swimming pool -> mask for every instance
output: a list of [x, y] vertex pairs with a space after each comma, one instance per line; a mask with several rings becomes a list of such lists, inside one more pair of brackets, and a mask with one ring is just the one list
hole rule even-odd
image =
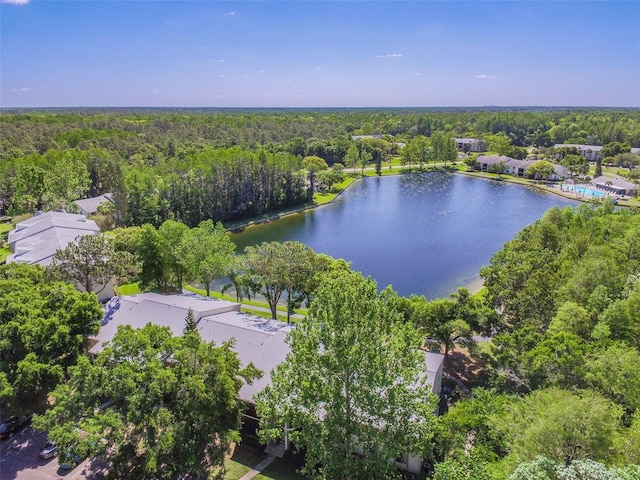
[[604, 192], [603, 192], [584, 186], [576, 186], [569, 184], [563, 184], [560, 188], [564, 191], [575, 192], [592, 196], [603, 197], [608, 195]]

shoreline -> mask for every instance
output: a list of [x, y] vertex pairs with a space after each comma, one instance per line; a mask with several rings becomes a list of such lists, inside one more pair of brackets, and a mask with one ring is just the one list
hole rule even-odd
[[[602, 197], [576, 197], [575, 193], [564, 191], [556, 187], [556, 185], [551, 186], [543, 184], [532, 183], [519, 177], [515, 178], [508, 176], [497, 178], [487, 176], [479, 172], [456, 170], [454, 171], [445, 171], [445, 173], [458, 174], [493, 181], [505, 182], [526, 187], [531, 187], [547, 193], [553, 194], [570, 200], [574, 200], [583, 203], [589, 203], [595, 200], [599, 200]], [[308, 210], [318, 208], [332, 203], [338, 198], [352, 185], [368, 176], [364, 175], [356, 178], [336, 194], [334, 198], [325, 203], [305, 205], [291, 210], [286, 210], [278, 213], [274, 213], [263, 218], [252, 220], [227, 228], [227, 232], [232, 233], [237, 233], [242, 231], [247, 228], [271, 222], [287, 216], [303, 213]], [[617, 199], [617, 207], [640, 208], [636, 205], [632, 205], [625, 199]], [[381, 177], [407, 174], [401, 170], [391, 172]], [[435, 170], [420, 172], [409, 172], [409, 174], [420, 173], [430, 173], [436, 171]], [[403, 169], [412, 168], [408, 166]]]

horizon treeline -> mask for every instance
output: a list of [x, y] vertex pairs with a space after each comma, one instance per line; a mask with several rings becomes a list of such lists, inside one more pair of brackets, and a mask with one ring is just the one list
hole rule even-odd
[[504, 133], [513, 146], [548, 147], [560, 142], [605, 145], [614, 141], [640, 148], [640, 109], [546, 109], [514, 110], [349, 109], [198, 110], [194, 109], [92, 109], [29, 110], [3, 110], [0, 114], [0, 214], [21, 214], [43, 209], [62, 209], [77, 199], [110, 192], [114, 194], [117, 223], [123, 225], [160, 224], [169, 217], [193, 226], [210, 217], [213, 221], [233, 222], [308, 202], [308, 184], [302, 171], [302, 158], [317, 155], [329, 164], [343, 163], [355, 135], [389, 135], [397, 142], [406, 142], [419, 135], [429, 137], [436, 133], [450, 136], [479, 138]]

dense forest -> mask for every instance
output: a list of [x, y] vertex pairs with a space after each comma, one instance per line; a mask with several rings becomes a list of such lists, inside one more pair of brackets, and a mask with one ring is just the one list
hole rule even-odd
[[[398, 143], [405, 143], [418, 136], [431, 137], [435, 136], [489, 138], [497, 134], [504, 135], [513, 148], [527, 146], [548, 147], [558, 143], [579, 143], [603, 145], [615, 142], [640, 148], [640, 111], [616, 109], [460, 110], [399, 109], [327, 110], [219, 110], [89, 109], [85, 110], [3, 111], [0, 117], [0, 214], [17, 214], [66, 207], [75, 199], [113, 192], [117, 224], [126, 226], [150, 223], [157, 226], [167, 219], [180, 220], [192, 227], [206, 219], [227, 222], [248, 218], [305, 203], [309, 199], [307, 179], [302, 171], [302, 159], [309, 156], [321, 157], [330, 166], [336, 163], [350, 164], [349, 149], [356, 135], [390, 135]], [[374, 163], [391, 153], [373, 141], [363, 144], [367, 152], [363, 158]]]
[[[537, 462], [538, 468], [546, 461], [550, 471], [585, 459], [608, 465], [638, 465], [640, 461], [640, 308], [640, 215], [627, 210], [615, 211], [610, 203], [599, 207], [581, 205], [576, 209], [555, 207], [505, 245], [481, 272], [486, 288], [486, 301], [501, 314], [483, 326], [492, 339], [476, 356], [484, 361], [486, 378], [473, 378], [473, 383], [482, 387], [473, 390], [473, 396], [455, 405], [443, 419], [442, 453], [449, 463], [464, 463], [470, 455], [483, 472], [478, 478], [529, 478], [534, 468], [520, 468], [521, 473], [512, 473], [518, 463]], [[562, 477], [557, 478], [637, 478], [636, 476], [616, 477], [601, 470], [594, 476]]]

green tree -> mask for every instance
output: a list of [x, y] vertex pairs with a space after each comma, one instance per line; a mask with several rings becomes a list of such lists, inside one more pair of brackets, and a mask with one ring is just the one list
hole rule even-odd
[[615, 344], [603, 351], [595, 354], [587, 360], [585, 367], [585, 377], [588, 382], [605, 396], [622, 405], [630, 412], [637, 411], [640, 406], [640, 367], [640, 354], [637, 349], [623, 344]]
[[321, 171], [327, 170], [329, 168], [325, 160], [317, 156], [308, 156], [303, 159], [302, 164], [303, 168], [307, 171], [309, 184], [309, 201], [313, 201], [313, 196], [315, 189], [316, 174]]
[[53, 257], [49, 269], [53, 276], [73, 284], [87, 292], [93, 292], [98, 294], [104, 290], [111, 281], [117, 284], [123, 279], [136, 273], [133, 257], [129, 252], [115, 250], [111, 239], [101, 235], [85, 235], [78, 238], [75, 242], [71, 242], [65, 249], [57, 251]]
[[45, 177], [48, 175], [44, 168], [36, 165], [26, 164], [20, 168], [15, 178], [14, 183], [13, 203], [15, 212], [20, 213], [33, 213], [37, 208], [42, 206], [43, 197], [45, 193]]
[[436, 161], [443, 162], [445, 167], [448, 161], [452, 162], [456, 161], [458, 152], [456, 143], [454, 139], [442, 133], [434, 133], [431, 138], [431, 142], [433, 150], [434, 162]]
[[640, 166], [640, 155], [628, 152], [629, 153], [620, 153], [615, 156], [615, 165], [632, 170]]
[[603, 146], [601, 152], [601, 156], [605, 158], [608, 157], [614, 157], [619, 154], [625, 153], [629, 153], [631, 151], [631, 147], [627, 144], [622, 142], [610, 142]]
[[185, 326], [182, 334], [186, 335], [197, 330], [197, 323], [193, 310], [189, 307], [185, 320]]
[[423, 163], [428, 163], [432, 158], [435, 163], [435, 157], [429, 141], [426, 137], [420, 135], [413, 138], [401, 151], [401, 156], [404, 160], [404, 162], [410, 165], [417, 163], [422, 171]]
[[433, 480], [488, 480], [491, 478], [486, 469], [486, 464], [473, 457], [462, 455], [455, 457], [435, 465], [435, 470], [432, 476]]
[[527, 177], [542, 180], [546, 180], [550, 178], [555, 172], [553, 164], [547, 161], [543, 160], [539, 160], [532, 164], [527, 168], [525, 173]]
[[640, 467], [636, 466], [632, 466], [627, 468], [608, 468], [605, 464], [588, 459], [575, 461], [569, 465], [558, 463], [542, 455], [530, 461], [519, 464], [515, 471], [509, 476], [507, 480], [618, 480], [635, 480], [640, 474]]
[[187, 273], [187, 266], [185, 260], [182, 256], [181, 244], [182, 240], [189, 229], [184, 223], [166, 219], [158, 229], [159, 246], [160, 256], [166, 286], [172, 290], [181, 292]]
[[560, 163], [567, 168], [567, 169], [571, 178], [576, 173], [581, 174], [585, 174], [588, 167], [588, 161], [584, 158], [577, 154], [566, 154], [562, 159]]
[[506, 162], [501, 160], [499, 162], [491, 164], [488, 169], [489, 172], [492, 173], [498, 174], [498, 177], [501, 178], [501, 176], [505, 171]]
[[342, 164], [335, 164], [327, 170], [322, 171], [318, 173], [318, 178], [322, 183], [325, 189], [330, 190], [335, 183], [341, 183], [344, 179], [344, 174], [342, 173], [344, 168]]
[[514, 405], [512, 413], [505, 418], [504, 430], [510, 432], [511, 440], [512, 454], [525, 460], [532, 460], [538, 455], [544, 455], [554, 461], [568, 465], [577, 460], [589, 459], [605, 462], [612, 461], [615, 454], [613, 448], [618, 432], [622, 410], [595, 392], [587, 391], [576, 393], [558, 389], [547, 389], [534, 392]]
[[502, 134], [487, 135], [485, 138], [489, 143], [489, 151], [496, 154], [500, 156], [508, 156], [511, 152], [512, 147], [511, 142], [508, 136], [502, 133]]
[[160, 237], [155, 227], [150, 224], [146, 224], [141, 227], [138, 237], [138, 246], [137, 255], [141, 265], [141, 268], [139, 276], [140, 286], [143, 290], [156, 287], [164, 288], [166, 283], [161, 256], [161, 250]]
[[410, 299], [408, 316], [411, 321], [425, 333], [429, 341], [444, 349], [445, 360], [450, 351], [456, 344], [468, 346], [473, 343], [474, 328], [479, 329], [491, 322], [491, 318], [496, 315], [478, 300], [471, 296], [466, 288], [460, 288], [448, 299], [436, 299], [428, 302], [424, 297], [412, 296]]
[[596, 160], [595, 165], [594, 178], [596, 178], [602, 176], [603, 173], [602, 168], [602, 158], [600, 157], [599, 156]]
[[234, 243], [229, 237], [221, 223], [214, 224], [212, 220], [208, 220], [201, 223], [196, 227], [184, 233], [178, 252], [182, 263], [187, 267], [187, 275], [189, 279], [196, 279], [205, 285], [207, 296], [209, 296], [211, 283], [216, 279], [222, 277], [227, 274], [232, 265], [236, 248]]
[[79, 292], [72, 286], [58, 281], [50, 282], [45, 280], [44, 271], [41, 267], [12, 263], [0, 266], [0, 363], [0, 410], [5, 414], [12, 412], [21, 413], [43, 407], [47, 394], [63, 377], [68, 367], [73, 365], [88, 345], [88, 336], [97, 333], [102, 312], [95, 295]]
[[292, 330], [289, 339], [291, 350], [286, 360], [272, 373], [272, 384], [260, 393], [257, 400], [257, 408], [261, 421], [262, 438], [278, 438], [288, 433], [295, 445], [306, 451], [304, 472], [315, 478], [386, 478], [394, 476], [395, 468], [390, 460], [406, 453], [424, 455], [429, 451], [434, 423], [435, 398], [429, 391], [424, 372], [424, 353], [418, 349], [421, 335], [396, 310], [397, 296], [389, 287], [378, 294], [375, 282], [356, 272], [340, 270], [326, 276], [313, 301], [307, 317]]
[[[238, 392], [243, 383], [255, 379], [258, 373], [252, 365], [242, 369], [230, 342], [217, 347], [201, 340], [197, 330], [190, 330], [182, 337], [173, 337], [167, 327], [148, 325], [137, 331], [128, 326], [121, 326], [112, 342], [91, 363], [87, 357], [80, 358], [78, 365], [71, 368], [68, 382], [60, 385], [52, 392], [53, 407], [33, 421], [38, 429], [47, 431], [50, 439], [56, 442], [61, 457], [71, 448], [85, 456], [101, 456], [110, 462], [110, 474], [117, 478], [173, 479], [181, 473], [201, 478], [211, 473], [214, 468], [220, 468], [232, 442], [239, 441], [239, 421], [242, 404], [238, 397]], [[98, 408], [106, 399], [110, 400], [109, 408]]]
[[571, 333], [584, 338], [588, 338], [592, 332], [591, 318], [588, 311], [583, 307], [574, 302], [566, 302], [559, 306], [555, 316], [552, 320], [548, 328], [548, 333], [553, 334], [564, 332]]
[[373, 155], [368, 149], [366, 144], [362, 142], [358, 142], [357, 144], [359, 152], [359, 162], [361, 169], [361, 175], [364, 176], [364, 169], [368, 166], [369, 162], [373, 159]]
[[292, 311], [302, 298], [296, 298], [298, 294], [308, 294], [307, 287], [319, 265], [315, 260], [316, 255], [311, 248], [299, 242], [266, 242], [256, 246], [247, 246], [242, 261], [244, 274], [252, 279], [251, 283], [261, 286], [262, 292], [269, 303], [273, 319], [277, 319], [277, 306], [283, 294], [287, 293], [287, 321]]
[[344, 162], [347, 167], [352, 167], [355, 176], [355, 169], [359, 162], [360, 156], [360, 152], [356, 143], [351, 143], [348, 148], [348, 149], [344, 158]]
[[474, 388], [471, 397], [463, 398], [452, 406], [441, 418], [441, 428], [438, 432], [437, 444], [441, 451], [441, 456], [447, 458], [454, 458], [471, 453], [477, 462], [494, 462], [508, 453], [508, 446], [502, 433], [494, 425], [494, 418], [505, 414], [508, 405], [514, 401], [513, 397], [483, 388]]
[[45, 192], [43, 200], [44, 207], [48, 209], [56, 209], [84, 196], [90, 185], [90, 179], [88, 170], [86, 165], [79, 157], [78, 153], [73, 151], [62, 152], [51, 150], [45, 154], [44, 158], [48, 166], [48, 172], [45, 178]]

